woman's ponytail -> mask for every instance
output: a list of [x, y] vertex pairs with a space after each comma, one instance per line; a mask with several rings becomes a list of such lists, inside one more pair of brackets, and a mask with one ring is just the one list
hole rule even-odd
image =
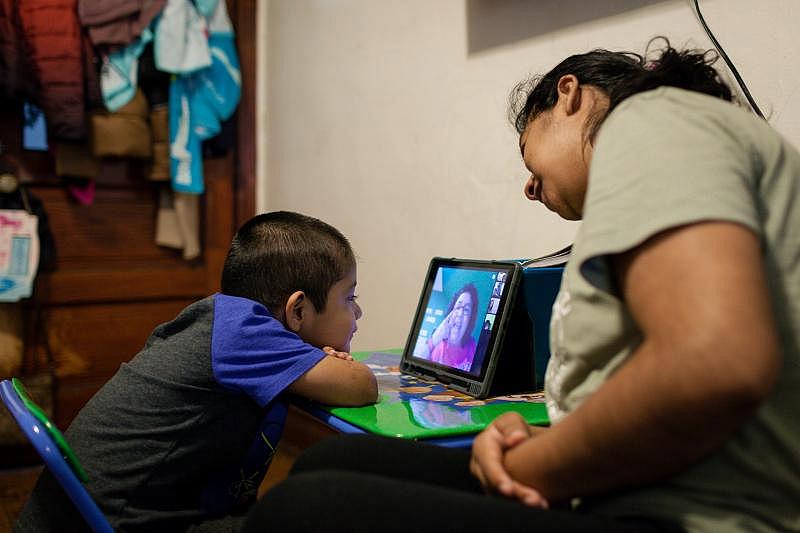
[[[663, 86], [670, 86], [711, 95], [728, 101], [732, 100], [732, 91], [712, 66], [719, 57], [715, 51], [684, 50], [680, 51], [672, 47], [666, 37], [656, 37], [649, 42], [645, 55], [628, 52], [616, 52], [600, 49], [568, 57], [544, 76], [533, 78], [517, 85], [511, 94], [509, 102], [509, 118], [518, 133], [522, 133], [530, 121], [554, 106], [558, 98], [557, 87], [558, 81], [563, 75], [574, 74], [581, 84], [594, 86], [602, 90], [609, 98], [609, 107], [589, 122], [586, 137], [591, 141], [609, 112], [630, 96]], [[653, 44], [661, 41], [665, 45], [655, 51]]]
[[[717, 52], [710, 50], [706, 51], [688, 50], [680, 51], [672, 47], [666, 38], [658, 37], [649, 42], [648, 51], [657, 40], [665, 43], [658, 56], [652, 59], [642, 58], [641, 70], [622, 83], [617, 84], [608, 91], [610, 102], [609, 111], [613, 110], [617, 105], [632, 95], [664, 86], [670, 86], [706, 94], [728, 101], [732, 101], [732, 92], [713, 66], [718, 58]], [[591, 84], [591, 81], [580, 81]]]

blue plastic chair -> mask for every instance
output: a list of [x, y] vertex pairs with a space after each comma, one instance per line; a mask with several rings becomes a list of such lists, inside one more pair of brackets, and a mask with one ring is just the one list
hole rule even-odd
[[85, 474], [71, 450], [61, 434], [38, 407], [28, 398], [20, 382], [15, 379], [15, 384], [10, 380], [3, 380], [0, 384], [0, 396], [21, 429], [41, 457], [46, 465], [94, 532], [113, 533], [113, 529], [83, 485], [80, 478], [85, 479]]

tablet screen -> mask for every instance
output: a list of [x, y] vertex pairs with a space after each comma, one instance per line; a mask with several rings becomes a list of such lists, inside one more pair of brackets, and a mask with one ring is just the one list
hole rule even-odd
[[422, 293], [406, 351], [416, 363], [425, 362], [439, 369], [453, 371], [456, 375], [469, 376], [480, 380], [486, 371], [488, 359], [498, 338], [501, 322], [498, 317], [504, 317], [512, 285], [511, 278], [518, 267], [512, 263], [437, 259], [433, 259]]

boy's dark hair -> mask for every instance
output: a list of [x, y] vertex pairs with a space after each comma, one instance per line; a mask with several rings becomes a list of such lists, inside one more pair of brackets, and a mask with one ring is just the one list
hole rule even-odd
[[[609, 108], [591, 118], [587, 126], [586, 138], [591, 142], [608, 114], [623, 101], [632, 95], [662, 86], [671, 86], [712, 95], [728, 101], [732, 101], [732, 92], [712, 66], [718, 58], [717, 52], [690, 50], [679, 51], [672, 47], [666, 37], [656, 37], [650, 41], [644, 56], [633, 52], [616, 52], [600, 49], [568, 57], [546, 74], [522, 82], [513, 89], [509, 101], [509, 119], [518, 133], [522, 133], [530, 121], [554, 106], [558, 98], [557, 83], [562, 76], [570, 74], [575, 75], [580, 83], [600, 88], [609, 97]], [[648, 53], [655, 41], [661, 41], [665, 44], [653, 60], [647, 60]]]
[[342, 233], [330, 225], [315, 218], [289, 211], [279, 211], [257, 215], [239, 229], [234, 237], [223, 268], [220, 288], [224, 294], [248, 298], [262, 303], [274, 314], [280, 314], [289, 296], [295, 291], [302, 290], [313, 304], [318, 312], [324, 311], [329, 290], [338, 281], [342, 279], [355, 264], [355, 256], [349, 243]]

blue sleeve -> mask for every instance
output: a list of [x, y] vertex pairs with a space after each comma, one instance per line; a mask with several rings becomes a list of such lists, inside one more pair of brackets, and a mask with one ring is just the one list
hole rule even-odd
[[305, 342], [294, 333], [286, 329], [281, 322], [271, 316], [266, 307], [259, 303], [245, 298], [216, 294], [214, 298], [214, 313], [211, 349], [211, 361], [215, 380], [224, 387], [244, 392], [262, 407], [267, 405], [293, 382], [317, 364], [325, 355], [321, 350]]

